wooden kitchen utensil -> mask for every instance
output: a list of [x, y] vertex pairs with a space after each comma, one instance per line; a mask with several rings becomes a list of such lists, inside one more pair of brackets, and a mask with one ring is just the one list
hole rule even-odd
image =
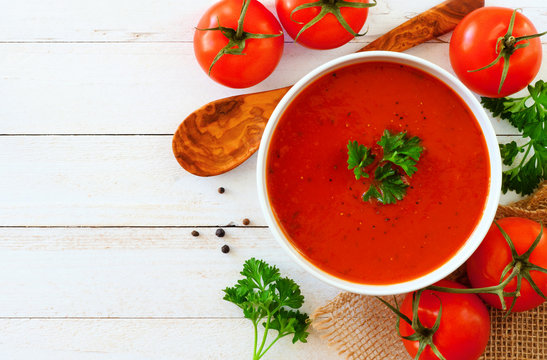
[[[234, 96], [210, 102], [192, 113], [181, 123], [173, 137], [173, 152], [180, 165], [190, 173], [200, 176], [210, 176], [222, 174], [240, 165], [258, 149], [264, 128], [275, 107], [291, 86], [263, 92]], [[403, 51], [453, 30], [460, 20], [471, 11], [484, 6], [484, 0], [448, 0], [414, 17], [367, 45], [359, 51], [382, 50]]]

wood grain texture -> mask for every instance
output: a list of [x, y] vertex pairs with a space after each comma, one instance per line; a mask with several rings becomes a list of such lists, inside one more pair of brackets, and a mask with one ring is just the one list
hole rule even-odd
[[484, 0], [458, 0], [456, 1], [448, 0], [417, 16], [406, 22], [364, 47], [361, 51], [380, 50], [403, 51], [439, 36], [452, 31], [463, 17], [472, 11], [484, 6]]
[[[218, 100], [205, 105], [188, 116], [180, 125], [173, 138], [173, 152], [180, 165], [190, 173], [200, 176], [212, 176], [224, 173], [236, 167], [245, 161], [258, 149], [263, 130], [274, 108], [290, 87], [255, 94], [249, 94]], [[482, 0], [448, 0], [417, 16], [383, 36], [362, 50], [376, 50], [403, 51], [452, 30], [460, 19], [473, 10], [485, 4]]]
[[258, 149], [264, 128], [276, 105], [291, 87], [284, 88], [253, 94], [235, 96], [211, 102], [190, 114], [180, 125], [173, 138], [173, 152], [180, 165], [191, 173], [200, 176], [218, 175], [227, 172], [244, 162]]

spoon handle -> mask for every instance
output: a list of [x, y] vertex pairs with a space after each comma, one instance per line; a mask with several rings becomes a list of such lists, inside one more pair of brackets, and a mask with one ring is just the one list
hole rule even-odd
[[[193, 112], [182, 122], [174, 135], [172, 144], [174, 155], [181, 166], [191, 173], [200, 176], [212, 176], [221, 174], [235, 168], [246, 160], [258, 149], [263, 131], [268, 120], [277, 104], [290, 88], [282, 88], [263, 92], [233, 96], [211, 102]], [[407, 21], [369, 44], [358, 51], [380, 50], [403, 51], [453, 30], [459, 21], [470, 12], [485, 5], [483, 0], [448, 0]]]
[[484, 6], [484, 0], [448, 0], [414, 17], [388, 32], [358, 51], [385, 50], [401, 52], [449, 32], [454, 29], [461, 19], [470, 12]]

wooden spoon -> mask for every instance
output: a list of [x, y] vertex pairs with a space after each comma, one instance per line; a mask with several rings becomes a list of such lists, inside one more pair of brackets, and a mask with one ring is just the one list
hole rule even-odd
[[[172, 146], [175, 157], [181, 166], [191, 173], [200, 176], [210, 176], [222, 174], [240, 165], [258, 149], [263, 131], [268, 120], [277, 104], [291, 87], [282, 88], [263, 92], [234, 96], [214, 101], [205, 105], [192, 113], [182, 122], [174, 135]], [[367, 45], [359, 51], [380, 50], [403, 51], [453, 30], [460, 20], [468, 13], [485, 5], [483, 0], [448, 0], [416, 16]]]

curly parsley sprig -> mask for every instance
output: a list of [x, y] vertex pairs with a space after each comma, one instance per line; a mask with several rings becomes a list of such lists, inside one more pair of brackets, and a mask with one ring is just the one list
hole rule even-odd
[[[401, 132], [396, 134], [392, 134], [386, 129], [380, 140], [376, 143], [381, 146], [383, 150], [383, 155], [379, 163], [374, 172], [374, 176], [373, 181], [369, 188], [363, 195], [363, 200], [367, 201], [372, 198], [383, 204], [393, 204], [400, 200], [405, 196], [408, 185], [404, 180], [404, 173], [410, 178], [417, 170], [416, 165], [424, 148], [420, 144], [421, 140], [417, 137], [413, 137], [409, 138], [405, 132]], [[349, 141], [347, 146], [348, 150], [348, 169], [353, 169], [356, 180], [363, 178], [369, 178], [369, 173], [364, 169], [373, 164], [376, 156], [372, 154], [370, 149], [360, 144], [356, 141]], [[402, 169], [402, 173], [397, 169]]]
[[[297, 310], [303, 305], [304, 299], [299, 287], [292, 279], [282, 278], [277, 267], [269, 265], [264, 261], [251, 258], [244, 263], [241, 273], [245, 278], [239, 280], [235, 286], [224, 289], [225, 295], [223, 299], [235, 304], [243, 310], [244, 317], [252, 321], [254, 329], [254, 343], [253, 360], [261, 359], [268, 350], [280, 339], [289, 335], [293, 335], [292, 342], [300, 341], [306, 344], [308, 335], [309, 319], [308, 315]], [[277, 330], [277, 337], [266, 346], [269, 330]], [[258, 325], [262, 322], [264, 329], [261, 343], [258, 345]]]
[[529, 139], [524, 145], [520, 146], [514, 141], [506, 144], [500, 144], [500, 150], [504, 165], [513, 166], [519, 153], [524, 153], [522, 159], [518, 162], [517, 166], [503, 172], [502, 177], [502, 190], [505, 194], [509, 190], [513, 190], [520, 194], [525, 195], [531, 194], [544, 178], [547, 170], [547, 83], [539, 79], [534, 86], [528, 85], [529, 95], [521, 98], [490, 98], [482, 97], [481, 102], [485, 108], [491, 111], [494, 117], [499, 117], [508, 121], [521, 132], [523, 137]]

